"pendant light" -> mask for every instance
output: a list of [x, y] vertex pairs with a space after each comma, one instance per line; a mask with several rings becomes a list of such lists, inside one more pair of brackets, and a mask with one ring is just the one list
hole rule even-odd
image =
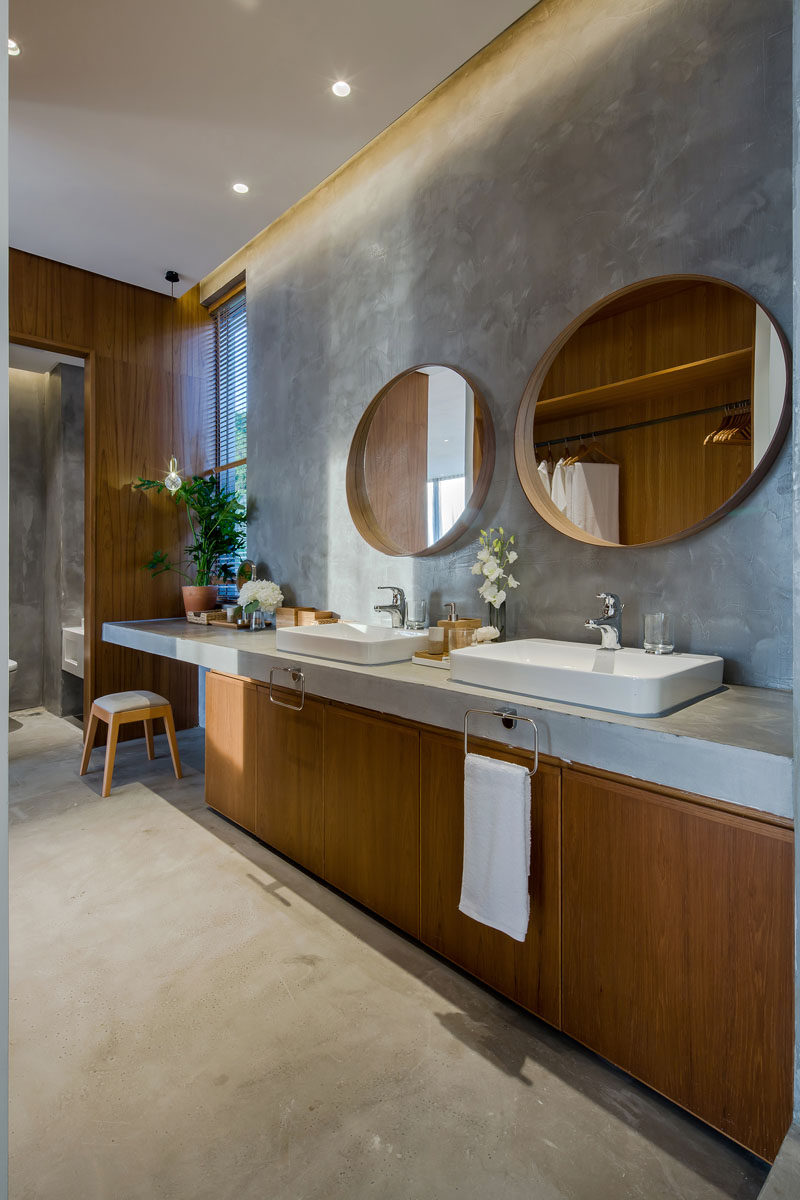
[[[170, 283], [172, 302], [171, 349], [170, 377], [171, 381], [171, 394], [170, 398], [171, 408], [171, 420], [174, 430], [175, 372], [174, 347], [175, 321], [174, 298], [174, 284], [179, 281], [179, 274], [173, 270], [167, 270], [165, 274], [166, 281]], [[179, 471], [177, 458], [172, 454], [169, 461], [169, 470], [164, 480], [164, 485], [171, 494], [175, 494], [182, 485], [182, 481]]]

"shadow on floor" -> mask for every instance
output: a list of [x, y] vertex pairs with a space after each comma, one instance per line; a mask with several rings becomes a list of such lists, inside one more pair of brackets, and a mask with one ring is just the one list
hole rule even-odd
[[[136, 780], [273, 878], [268, 884], [254, 872], [247, 875], [271, 901], [291, 909], [293, 894], [316, 907], [340, 927], [438, 993], [455, 1010], [435, 1014], [453, 1038], [529, 1088], [533, 1083], [525, 1072], [527, 1062], [540, 1066], [667, 1154], [689, 1167], [700, 1177], [720, 1188], [721, 1156], [727, 1160], [727, 1172], [738, 1167], [739, 1183], [729, 1196], [753, 1196], [752, 1181], [766, 1179], [768, 1168], [765, 1163], [634, 1079], [461, 970], [205, 806], [202, 794], [204, 759], [203, 730], [195, 729], [178, 734], [185, 779], [173, 779], [165, 739], [156, 738], [157, 760], [148, 764], [142, 742], [129, 742], [118, 747], [115, 786]], [[93, 770], [82, 780], [99, 798], [102, 770], [101, 752], [93, 760]]]

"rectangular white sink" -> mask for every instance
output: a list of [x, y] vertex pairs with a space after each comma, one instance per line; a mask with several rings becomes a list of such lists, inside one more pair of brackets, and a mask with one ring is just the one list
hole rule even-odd
[[540, 698], [598, 708], [631, 715], [658, 716], [715, 691], [721, 685], [724, 661], [721, 657], [690, 654], [654, 655], [639, 649], [602, 650], [597, 645], [542, 639], [525, 639], [502, 644], [480, 645], [450, 652], [451, 680]]
[[427, 647], [428, 636], [426, 631], [414, 631], [346, 622], [336, 624], [277, 628], [275, 649], [340, 661], [370, 665], [379, 665], [408, 660], [419, 650]]

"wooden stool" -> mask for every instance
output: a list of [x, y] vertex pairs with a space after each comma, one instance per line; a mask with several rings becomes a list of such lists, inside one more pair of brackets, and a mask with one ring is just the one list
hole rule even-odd
[[176, 778], [181, 779], [182, 775], [171, 703], [165, 698], [151, 691], [128, 691], [103, 696], [94, 701], [86, 734], [79, 774], [84, 776], [87, 772], [98, 723], [101, 719], [108, 724], [108, 733], [102, 792], [102, 797], [108, 797], [110, 793], [119, 729], [121, 725], [136, 721], [143, 721], [148, 758], [154, 760], [153, 720], [157, 718], [163, 719]]

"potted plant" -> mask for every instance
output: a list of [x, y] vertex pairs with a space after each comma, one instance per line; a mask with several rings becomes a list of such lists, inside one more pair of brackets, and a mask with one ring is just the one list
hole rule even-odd
[[[155, 577], [171, 570], [190, 582], [182, 587], [185, 612], [213, 610], [217, 601], [217, 586], [211, 580], [230, 580], [234, 575], [229, 561], [245, 546], [245, 509], [234, 492], [222, 487], [217, 477], [212, 474], [208, 476], [194, 476], [171, 494], [177, 506], [185, 506], [192, 533], [192, 541], [185, 547], [186, 563], [173, 564], [165, 551], [157, 550], [145, 567]], [[155, 490], [160, 493], [167, 490], [164, 482], [140, 478], [133, 488], [144, 491]], [[191, 564], [194, 569], [193, 576], [182, 568]]]

